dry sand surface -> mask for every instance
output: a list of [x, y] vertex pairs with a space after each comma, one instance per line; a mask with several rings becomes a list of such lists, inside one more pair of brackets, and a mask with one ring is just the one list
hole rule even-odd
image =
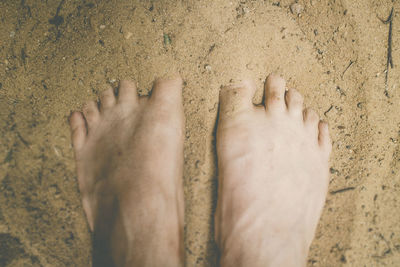
[[[221, 85], [245, 78], [255, 79], [259, 90], [253, 102], [261, 102], [262, 84], [267, 74], [273, 71], [281, 74], [287, 79], [289, 87], [296, 87], [305, 97], [307, 103], [329, 122], [334, 145], [331, 161], [331, 180], [325, 208], [308, 259], [308, 266], [400, 266], [400, 105], [400, 34], [400, 1], [356, 0], [300, 0], [294, 5], [294, 0], [236, 1], [116, 1], [83, 0], [63, 1], [5, 0], [0, 3], [0, 266], [89, 266], [91, 259], [90, 235], [80, 202], [67, 120], [71, 110], [79, 109], [86, 99], [94, 99], [109, 84], [116, 86], [120, 79], [129, 78], [137, 81], [140, 94], [147, 94], [155, 77], [179, 71], [185, 80], [184, 95], [186, 126], [184, 182], [186, 203], [185, 232], [186, 266], [216, 266], [218, 254], [213, 239], [213, 213], [216, 202], [217, 177], [214, 134], [218, 103], [218, 93]], [[385, 82], [387, 59], [389, 24], [383, 24], [379, 18], [386, 19], [394, 6], [392, 37], [392, 53], [394, 68], [389, 69], [387, 86]]]

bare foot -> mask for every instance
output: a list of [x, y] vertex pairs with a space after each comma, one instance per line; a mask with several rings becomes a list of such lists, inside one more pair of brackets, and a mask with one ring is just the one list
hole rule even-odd
[[285, 93], [285, 81], [277, 75], [269, 75], [265, 87], [265, 106], [253, 106], [252, 99], [256, 88], [249, 81], [237, 86], [222, 89], [220, 95], [220, 111], [217, 135], [217, 144], [219, 175], [219, 185], [218, 204], [216, 214], [216, 240], [221, 251], [221, 266], [303, 266], [306, 262], [307, 253], [315, 232], [324, 203], [328, 184], [328, 163], [331, 147], [327, 124], [319, 121], [319, 117], [313, 110], [307, 109], [303, 112], [303, 98], [296, 90], [291, 89]]
[[135, 85], [131, 82], [125, 81], [121, 82], [117, 100], [112, 89], [106, 90], [101, 96], [101, 105], [99, 110], [96, 103], [90, 100], [83, 109], [83, 114], [75, 111], [70, 118], [72, 137], [75, 153], [79, 185], [84, 209], [90, 228], [94, 234], [94, 247], [93, 266], [181, 266], [183, 258], [183, 190], [182, 186], [183, 140], [184, 123], [181, 91], [182, 79], [156, 80], [151, 97], [138, 97]]

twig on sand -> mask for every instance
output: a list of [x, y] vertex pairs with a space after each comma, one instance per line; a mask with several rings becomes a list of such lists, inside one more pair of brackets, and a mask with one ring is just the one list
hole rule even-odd
[[385, 73], [385, 84], [386, 88], [385, 90], [385, 94], [387, 94], [388, 83], [388, 79], [389, 67], [390, 65], [390, 68], [393, 68], [392, 53], [392, 31], [393, 17], [394, 7], [392, 7], [389, 17], [385, 20], [383, 20], [379, 18], [384, 24], [389, 24], [388, 42], [387, 59], [387, 63]]
[[334, 194], [345, 192], [348, 191], [353, 190], [356, 188], [354, 187], [346, 187], [348, 188], [339, 189], [339, 190], [332, 191], [329, 193], [333, 195]]
[[342, 76], [342, 79], [343, 77], [346, 72], [352, 65], [352, 64], [356, 62], [357, 61], [354, 61], [350, 60], [350, 62], [348, 66], [346, 67], [341, 76]]
[[332, 110], [333, 106], [334, 105], [331, 105], [328, 110], [327, 109], [324, 113], [325, 117], [327, 114], [328, 113]]

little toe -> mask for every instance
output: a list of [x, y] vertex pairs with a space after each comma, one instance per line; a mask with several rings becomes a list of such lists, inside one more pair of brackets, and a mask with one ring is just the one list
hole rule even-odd
[[231, 116], [239, 112], [252, 109], [254, 106], [252, 100], [256, 90], [256, 86], [253, 82], [246, 80], [239, 84], [223, 87], [220, 91], [219, 97], [219, 101], [220, 117], [222, 118], [227, 116]]
[[73, 112], [70, 117], [69, 120], [71, 131], [71, 138], [75, 153], [80, 150], [83, 146], [86, 138], [87, 128], [86, 130], [85, 120], [81, 112]]
[[100, 100], [101, 106], [100, 104], [100, 109], [102, 112], [114, 106], [116, 102], [116, 101], [113, 89], [111, 88], [109, 88], [101, 93]]
[[295, 89], [289, 89], [286, 93], [285, 98], [286, 96], [286, 105], [289, 112], [292, 116], [299, 118], [302, 116], [303, 104], [303, 96]]
[[320, 121], [318, 125], [319, 134], [318, 137], [318, 142], [322, 149], [326, 151], [328, 155], [330, 154], [332, 147], [331, 139], [330, 139], [328, 123], [321, 121]]
[[311, 134], [317, 138], [318, 134], [318, 127], [319, 117], [317, 113], [313, 110], [309, 108], [308, 108], [304, 110], [304, 123], [306, 127], [307, 128], [308, 128]]
[[171, 106], [175, 106], [179, 103], [182, 103], [182, 86], [183, 82], [180, 76], [170, 79], [165, 79], [159, 78], [155, 80], [151, 94], [150, 101], [154, 103], [155, 102], [161, 103], [165, 106], [169, 107]]
[[133, 107], [138, 104], [138, 97], [137, 88], [134, 82], [127, 80], [122, 80], [120, 83], [118, 94], [118, 103], [120, 103], [130, 105]]
[[89, 101], [84, 105], [83, 109], [83, 113], [87, 124], [88, 131], [90, 131], [98, 122], [100, 118], [100, 115], [97, 104], [93, 101]]
[[285, 88], [286, 84], [284, 79], [278, 75], [274, 74], [270, 74], [267, 79], [265, 85], [265, 94], [264, 92], [266, 110], [270, 112], [277, 112], [275, 111], [281, 112], [286, 108], [285, 105], [284, 97], [285, 93]]

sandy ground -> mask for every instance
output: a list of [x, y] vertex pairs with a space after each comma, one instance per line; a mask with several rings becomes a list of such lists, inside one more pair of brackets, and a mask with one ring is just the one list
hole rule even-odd
[[[295, 87], [306, 96], [306, 104], [317, 110], [321, 117], [329, 122], [334, 143], [330, 186], [324, 211], [308, 260], [308, 266], [400, 266], [400, 148], [400, 101], [399, 85], [400, 39], [399, 1], [357, 0], [301, 0], [293, 7], [294, 0], [236, 1], [101, 1], [89, 0], [59, 1], [7, 0], [0, 3], [0, 266], [89, 266], [91, 259], [90, 235], [80, 203], [67, 121], [71, 110], [80, 108], [86, 99], [93, 99], [109, 84], [116, 85], [121, 78], [136, 79], [141, 94], [147, 94], [155, 77], [178, 70], [185, 79], [184, 96], [186, 127], [184, 180], [186, 204], [185, 245], [187, 266], [215, 266], [218, 255], [213, 238], [213, 212], [215, 208], [217, 183], [214, 133], [218, 103], [218, 92], [221, 85], [246, 77], [254, 78], [259, 88], [254, 103], [260, 102], [262, 84], [267, 74], [273, 71], [280, 73], [288, 80], [288, 86]], [[387, 18], [393, 5], [393, 69], [389, 69], [387, 86], [385, 82], [389, 25], [381, 22], [378, 18]]]

